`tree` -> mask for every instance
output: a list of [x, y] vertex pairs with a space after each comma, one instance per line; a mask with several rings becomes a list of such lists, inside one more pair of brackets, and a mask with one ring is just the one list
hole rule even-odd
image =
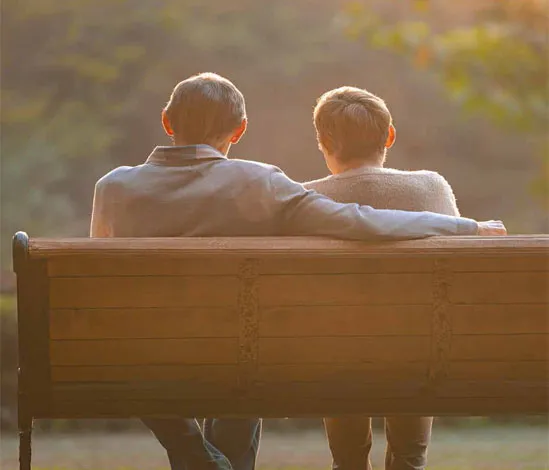
[[489, 3], [484, 9], [478, 9], [478, 2], [472, 12], [476, 17], [475, 23], [441, 29], [429, 25], [426, 18], [432, 6], [433, 0], [415, 0], [412, 4], [413, 13], [418, 19], [390, 22], [360, 2], [350, 3], [345, 12], [347, 34], [356, 39], [365, 39], [371, 46], [385, 49], [409, 57], [414, 65], [436, 75], [444, 85], [450, 97], [460, 103], [465, 112], [482, 114], [499, 126], [524, 134], [526, 138], [538, 141], [540, 162], [540, 176], [531, 187], [538, 199], [549, 208], [549, 142], [547, 138], [549, 127], [549, 38], [547, 34], [549, 26], [549, 14], [543, 0], [505, 0]]
[[109, 159], [134, 113], [131, 96], [146, 85], [147, 78], [156, 71], [163, 56], [163, 47], [178, 20], [185, 17], [184, 4], [176, 1], [164, 2], [164, 6], [145, 2], [128, 2], [124, 0], [81, 0], [77, 2], [61, 2], [54, 0], [8, 0], [2, 4], [3, 21], [2, 36], [2, 179], [1, 192], [2, 214], [2, 265], [7, 263], [10, 238], [14, 231], [23, 228], [34, 234], [82, 233], [87, 222], [80, 217], [82, 199], [91, 199], [90, 189], [97, 174]]

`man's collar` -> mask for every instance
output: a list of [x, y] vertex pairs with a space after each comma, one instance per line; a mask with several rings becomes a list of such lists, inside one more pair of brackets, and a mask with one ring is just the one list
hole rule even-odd
[[183, 166], [191, 164], [197, 160], [203, 161], [212, 160], [224, 159], [228, 158], [216, 149], [208, 145], [202, 144], [197, 145], [179, 146], [157, 146], [149, 156], [145, 163], [164, 166]]

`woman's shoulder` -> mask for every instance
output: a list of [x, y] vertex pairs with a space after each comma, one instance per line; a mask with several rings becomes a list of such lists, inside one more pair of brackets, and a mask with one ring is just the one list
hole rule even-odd
[[386, 175], [398, 179], [402, 182], [407, 182], [413, 185], [415, 183], [429, 186], [432, 188], [442, 190], [447, 190], [450, 186], [447, 180], [438, 172], [430, 170], [402, 170], [391, 168], [384, 168], [380, 170], [379, 174]]
[[404, 170], [393, 168], [383, 167], [375, 170], [381, 174], [393, 175], [407, 177], [413, 177], [427, 179], [440, 180], [445, 178], [436, 171], [421, 169], [423, 170]]

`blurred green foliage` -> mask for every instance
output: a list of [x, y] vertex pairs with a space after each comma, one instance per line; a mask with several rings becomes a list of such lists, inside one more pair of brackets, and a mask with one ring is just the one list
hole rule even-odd
[[88, 192], [87, 178], [94, 177], [121, 137], [122, 123], [129, 121], [133, 111], [132, 94], [146, 86], [148, 76], [156, 70], [162, 58], [161, 46], [169, 37], [170, 20], [184, 15], [183, 2], [172, 1], [163, 8], [152, 8], [151, 2], [132, 3], [124, 0], [81, 0], [77, 2], [61, 2], [54, 0], [19, 0], [4, 2], [2, 36], [2, 184], [1, 189], [2, 211], [2, 265], [6, 264], [10, 235], [20, 228], [42, 235], [58, 233], [61, 224], [68, 225], [68, 231], [82, 230], [77, 199], [67, 194], [78, 194], [83, 181]]
[[391, 22], [361, 2], [351, 2], [346, 6], [347, 32], [350, 37], [359, 40], [366, 40], [370, 47], [381, 48], [407, 57], [417, 67], [436, 75], [444, 85], [450, 97], [460, 103], [466, 113], [484, 115], [497, 125], [514, 132], [523, 132], [526, 138], [533, 138], [538, 142], [540, 159], [540, 177], [532, 184], [532, 189], [542, 203], [549, 207], [549, 13], [546, 2], [538, 0], [503, 0], [487, 4], [476, 12], [478, 21], [473, 25], [469, 24], [447, 28], [439, 27], [429, 17], [432, 0], [416, 0], [411, 3], [409, 19]]

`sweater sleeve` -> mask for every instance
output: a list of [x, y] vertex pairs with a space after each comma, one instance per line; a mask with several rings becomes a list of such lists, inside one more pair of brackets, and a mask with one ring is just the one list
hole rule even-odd
[[458, 208], [455, 196], [451, 186], [444, 177], [437, 173], [432, 173], [434, 180], [435, 193], [433, 198], [437, 207], [432, 211], [442, 214], [450, 215], [458, 217], [460, 216], [460, 212]]
[[378, 210], [368, 206], [361, 206], [357, 204], [344, 204], [338, 203], [312, 190], [307, 190], [300, 184], [293, 181], [279, 170], [271, 172], [270, 181], [270, 189], [279, 209], [279, 221], [284, 235], [308, 235], [329, 236], [345, 239], [365, 240], [396, 239], [410, 239], [441, 235], [477, 235], [478, 225], [475, 220], [427, 212], [413, 212], [393, 210]]

